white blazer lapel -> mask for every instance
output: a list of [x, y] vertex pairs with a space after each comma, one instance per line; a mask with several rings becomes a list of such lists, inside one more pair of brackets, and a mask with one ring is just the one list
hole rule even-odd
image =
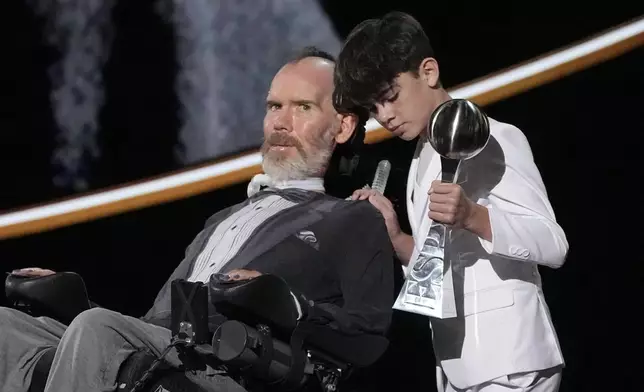
[[437, 154], [433, 153], [425, 173], [419, 173], [422, 177], [419, 182], [418, 175], [419, 177], [418, 169], [422, 148], [432, 148], [429, 144], [426, 145], [419, 140], [419, 144], [411, 164], [408, 176], [406, 195], [408, 220], [410, 224], [414, 241], [414, 247], [407, 267], [403, 266], [403, 271], [406, 277], [409, 270], [413, 265], [417, 259], [421, 248], [428, 233], [431, 221], [428, 216], [428, 192], [431, 182], [435, 179], [437, 179], [440, 172], [440, 160]]
[[[407, 179], [411, 182], [413, 181], [414, 192], [413, 207], [408, 213], [410, 222], [413, 226], [415, 242], [419, 244], [423, 243], [432, 221], [428, 216], [429, 199], [428, 192], [432, 181], [440, 178], [440, 172], [441, 168], [439, 155], [432, 151], [432, 156], [425, 173], [421, 173], [420, 182], [417, 174], [414, 179]], [[431, 148], [428, 144], [425, 148]]]
[[416, 237], [417, 223], [415, 212], [414, 201], [417, 192], [416, 189], [416, 183], [417, 173], [419, 161], [419, 157], [417, 156], [413, 158], [408, 175], [406, 193], [406, 198], [407, 212], [412, 232], [412, 236]]

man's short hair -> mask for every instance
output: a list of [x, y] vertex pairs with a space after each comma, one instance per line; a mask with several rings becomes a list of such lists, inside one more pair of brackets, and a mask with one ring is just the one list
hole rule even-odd
[[334, 79], [335, 86], [334, 99], [339, 106], [357, 106], [372, 110], [375, 103], [379, 102], [391, 87], [394, 79], [402, 73], [411, 72], [417, 77], [420, 64], [425, 58], [434, 57], [434, 52], [429, 40], [422, 27], [418, 21], [408, 14], [400, 12], [391, 12], [379, 19], [371, 19], [363, 21], [353, 29], [347, 38], [336, 63]]
[[289, 63], [296, 63], [306, 58], [315, 57], [324, 59], [335, 64], [336, 63], [336, 59], [333, 55], [326, 51], [320, 49], [315, 46], [306, 46], [300, 50], [295, 53]]
[[[366, 130], [366, 122], [370, 119], [369, 111], [365, 108], [353, 105], [336, 105], [335, 89], [334, 88], [333, 103], [334, 107], [338, 113], [347, 115], [351, 114], [356, 116], [358, 120], [353, 135], [347, 143], [337, 146], [334, 154], [331, 160], [340, 160], [336, 164], [338, 165], [340, 174], [345, 175], [351, 175], [354, 171], [358, 161], [358, 157], [364, 141]], [[306, 46], [292, 55], [288, 63], [292, 64], [311, 57], [320, 58], [331, 62], [337, 67], [337, 59], [331, 54], [315, 46]]]
[[[357, 147], [353, 140], [359, 139], [358, 145], [363, 143], [366, 123], [370, 117], [368, 110], [362, 107], [354, 105], [346, 105], [336, 104], [335, 88], [334, 90], [333, 104], [337, 112], [343, 114], [352, 114], [357, 116], [358, 121], [354, 135], [349, 143], [353, 148]], [[294, 54], [289, 62], [290, 63], [296, 63], [307, 58], [314, 57], [321, 58], [333, 63], [337, 66], [337, 59], [331, 54], [315, 46], [306, 46]]]

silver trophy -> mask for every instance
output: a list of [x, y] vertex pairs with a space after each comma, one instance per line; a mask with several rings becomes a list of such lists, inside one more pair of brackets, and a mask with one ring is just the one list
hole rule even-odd
[[[442, 223], [432, 222], [422, 248], [412, 266], [402, 290], [393, 308], [440, 318], [456, 317], [455, 302], [448, 256], [451, 229]], [[485, 148], [489, 139], [489, 120], [479, 107], [472, 102], [464, 99], [454, 99], [441, 104], [433, 113], [427, 128], [428, 141], [441, 157], [442, 171], [442, 182], [457, 182], [461, 162], [475, 156]]]
[[490, 136], [489, 121], [487, 117], [478, 106], [469, 100], [461, 99], [452, 99], [441, 104], [433, 113], [427, 128], [428, 141], [441, 157], [443, 182], [451, 182], [456, 181], [457, 170], [461, 161], [476, 157], [486, 146]]

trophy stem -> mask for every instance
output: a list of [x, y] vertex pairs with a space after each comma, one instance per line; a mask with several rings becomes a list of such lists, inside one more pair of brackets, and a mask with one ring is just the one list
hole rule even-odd
[[461, 161], [457, 159], [452, 159], [446, 158], [441, 156], [442, 174], [442, 182], [456, 183], [458, 173], [460, 166]]

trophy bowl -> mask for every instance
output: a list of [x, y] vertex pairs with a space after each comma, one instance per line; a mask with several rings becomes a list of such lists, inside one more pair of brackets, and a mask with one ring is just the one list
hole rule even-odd
[[466, 160], [472, 158], [482, 151], [486, 146], [490, 136], [489, 121], [487, 117], [477, 105], [467, 99], [452, 99], [443, 103], [433, 112], [427, 129], [428, 139], [433, 148], [444, 158], [455, 160]]

